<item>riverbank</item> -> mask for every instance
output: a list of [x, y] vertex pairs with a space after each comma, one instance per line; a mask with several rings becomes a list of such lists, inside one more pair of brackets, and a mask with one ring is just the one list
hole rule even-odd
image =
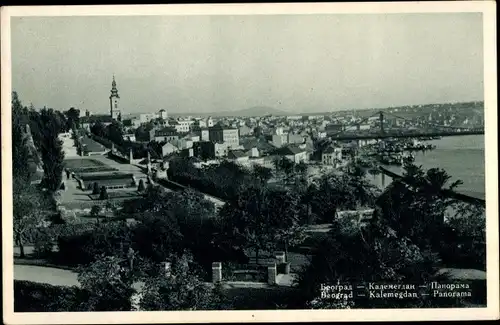
[[[463, 184], [457, 187], [456, 192], [481, 199], [485, 199], [485, 167], [484, 144], [484, 136], [464, 136], [460, 137], [445, 137], [439, 140], [433, 140], [428, 142], [436, 146], [434, 150], [426, 152], [419, 152], [415, 154], [415, 164], [421, 166], [426, 170], [433, 168], [442, 168], [452, 177], [450, 183], [456, 180], [462, 180]], [[391, 181], [390, 177], [378, 175], [373, 176], [367, 175], [368, 179], [379, 188], [384, 189]], [[383, 167], [399, 175], [403, 173], [402, 167], [396, 166], [384, 166]]]

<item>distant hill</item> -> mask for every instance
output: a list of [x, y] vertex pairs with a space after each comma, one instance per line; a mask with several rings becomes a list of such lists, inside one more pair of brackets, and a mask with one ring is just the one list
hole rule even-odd
[[215, 116], [243, 116], [248, 117], [255, 116], [276, 115], [274, 116], [286, 115], [290, 115], [290, 113], [270, 107], [262, 106], [255, 106], [257, 107], [253, 107], [241, 110], [233, 111], [227, 111], [213, 114], [213, 115], [218, 114]]
[[183, 116], [187, 115], [196, 116], [203, 116], [224, 117], [228, 117], [232, 116], [245, 117], [261, 116], [270, 115], [278, 116], [291, 115], [291, 113], [279, 110], [271, 107], [263, 106], [256, 106], [249, 108], [240, 110], [230, 111], [225, 111], [205, 113], [172, 113], [171, 116]]

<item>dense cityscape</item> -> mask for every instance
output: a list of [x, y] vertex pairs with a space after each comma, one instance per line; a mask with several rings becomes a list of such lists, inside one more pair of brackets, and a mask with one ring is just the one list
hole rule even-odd
[[[477, 307], [486, 305], [485, 195], [464, 192], [463, 181], [438, 166], [424, 167], [416, 163], [419, 154], [433, 151], [443, 137], [484, 136], [484, 102], [473, 102], [408, 106], [294, 115], [264, 107], [221, 114], [177, 115], [160, 108], [156, 112], [131, 114], [122, 110], [118, 83], [112, 76], [108, 114], [96, 114], [73, 107], [66, 109], [25, 107], [21, 95], [13, 91], [12, 110], [15, 295], [15, 311], [83, 311], [390, 308], [439, 307]], [[361, 287], [362, 294], [351, 287]]]

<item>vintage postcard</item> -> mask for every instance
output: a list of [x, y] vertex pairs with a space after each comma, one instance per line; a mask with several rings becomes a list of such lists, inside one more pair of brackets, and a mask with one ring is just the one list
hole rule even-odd
[[12, 324], [255, 322], [440, 320], [492, 319], [499, 318], [496, 15], [493, 1], [439, 2], [359, 3], [3, 7], [1, 12], [3, 304], [4, 323]]

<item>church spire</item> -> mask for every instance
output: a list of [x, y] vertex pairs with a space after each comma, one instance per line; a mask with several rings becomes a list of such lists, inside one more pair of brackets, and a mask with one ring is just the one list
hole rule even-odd
[[109, 98], [110, 100], [110, 114], [113, 119], [121, 119], [121, 111], [119, 105], [119, 101], [120, 97], [118, 93], [118, 90], [116, 86], [116, 82], [114, 74], [113, 75], [111, 93]]
[[114, 74], [113, 73], [112, 86], [110, 99], [111, 97], [115, 97], [120, 98], [118, 94], [118, 92]]

